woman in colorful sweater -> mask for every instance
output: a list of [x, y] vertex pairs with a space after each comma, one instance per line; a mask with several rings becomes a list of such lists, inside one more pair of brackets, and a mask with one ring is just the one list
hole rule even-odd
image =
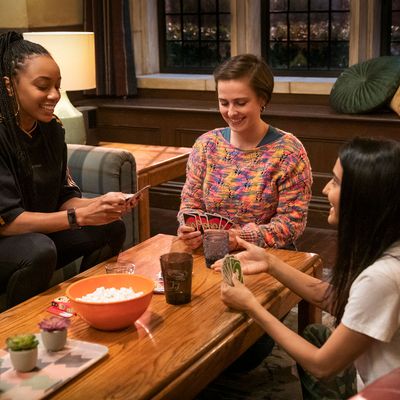
[[185, 225], [182, 217], [183, 213], [195, 210], [199, 212], [217, 213], [233, 221], [234, 226], [230, 231], [230, 249], [238, 248], [236, 237], [240, 237], [259, 246], [266, 247], [289, 247], [301, 235], [305, 227], [308, 206], [311, 196], [312, 178], [310, 164], [305, 150], [300, 141], [291, 134], [271, 126], [261, 118], [261, 114], [269, 102], [273, 91], [273, 76], [266, 63], [253, 55], [246, 54], [234, 57], [219, 66], [214, 73], [218, 94], [219, 110], [229, 127], [212, 130], [202, 135], [195, 143], [188, 162], [186, 180], [182, 193], [181, 207], [178, 216], [180, 223], [178, 235], [192, 249], [199, 247], [202, 242], [201, 233], [193, 228]]

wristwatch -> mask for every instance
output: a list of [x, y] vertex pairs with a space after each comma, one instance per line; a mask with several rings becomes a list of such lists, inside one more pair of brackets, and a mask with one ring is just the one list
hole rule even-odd
[[78, 225], [76, 215], [75, 208], [71, 208], [67, 210], [67, 214], [68, 220], [70, 227], [70, 229], [74, 230], [82, 228]]

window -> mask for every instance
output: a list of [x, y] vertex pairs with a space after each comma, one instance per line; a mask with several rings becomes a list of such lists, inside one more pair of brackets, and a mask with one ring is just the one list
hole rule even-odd
[[382, 9], [382, 30], [381, 55], [387, 55], [400, 56], [400, 0], [383, 0]]
[[349, 63], [350, 4], [350, 0], [264, 0], [262, 4], [262, 45], [263, 53], [276, 75], [337, 76]]
[[230, 57], [230, 0], [158, 0], [160, 56], [160, 72], [211, 73], [216, 65]]

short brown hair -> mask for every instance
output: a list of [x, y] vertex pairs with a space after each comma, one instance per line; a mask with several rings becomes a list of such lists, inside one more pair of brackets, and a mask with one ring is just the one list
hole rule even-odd
[[271, 70], [264, 60], [252, 54], [241, 54], [233, 57], [224, 62], [215, 69], [213, 74], [217, 87], [220, 80], [227, 80], [248, 78], [250, 86], [258, 96], [264, 99], [268, 104], [272, 95], [274, 84], [274, 78]]

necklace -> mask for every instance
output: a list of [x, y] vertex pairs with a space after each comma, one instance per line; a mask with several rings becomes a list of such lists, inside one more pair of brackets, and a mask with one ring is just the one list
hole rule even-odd
[[35, 121], [31, 129], [29, 130], [28, 131], [21, 127], [19, 128], [27, 135], [28, 135], [29, 138], [32, 138], [32, 133], [36, 128], [38, 123], [36, 122], [38, 121]]

